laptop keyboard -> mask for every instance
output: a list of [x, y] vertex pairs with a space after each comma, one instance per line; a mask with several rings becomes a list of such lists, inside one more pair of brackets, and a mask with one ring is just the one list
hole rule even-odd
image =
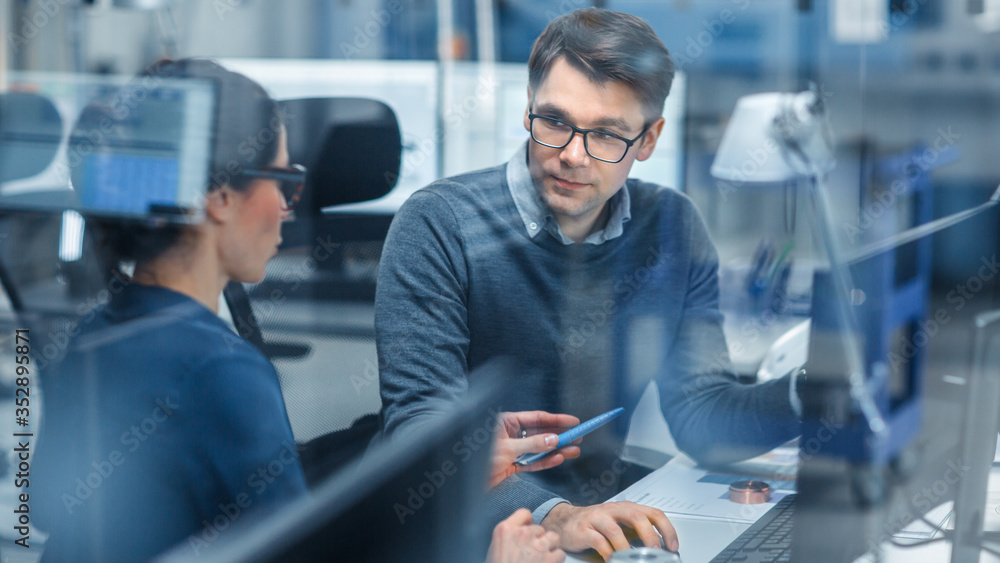
[[791, 562], [792, 526], [795, 502], [795, 495], [790, 494], [783, 498], [713, 559], [711, 563], [734, 562], [758, 563], [769, 562]]

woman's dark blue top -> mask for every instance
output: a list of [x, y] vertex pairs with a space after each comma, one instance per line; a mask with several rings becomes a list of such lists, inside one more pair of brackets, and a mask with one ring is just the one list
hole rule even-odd
[[268, 360], [204, 306], [175, 291], [133, 283], [82, 322], [64, 360], [42, 375], [44, 416], [29, 488], [33, 520], [39, 528], [51, 533], [43, 557], [48, 561], [143, 561], [183, 541], [194, 557], [223, 531], [248, 515], [305, 494], [306, 488], [276, 374]]

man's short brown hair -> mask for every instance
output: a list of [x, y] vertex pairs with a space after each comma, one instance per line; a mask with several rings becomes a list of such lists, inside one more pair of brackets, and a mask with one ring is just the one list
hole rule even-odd
[[535, 92], [555, 62], [560, 56], [595, 83], [602, 84], [608, 81], [620, 82], [630, 87], [638, 95], [648, 120], [662, 115], [665, 99], [669, 93], [675, 72], [675, 66], [667, 49], [651, 27], [642, 19], [632, 15], [598, 8], [588, 8], [574, 11], [552, 20], [535, 42], [528, 63], [530, 88]]

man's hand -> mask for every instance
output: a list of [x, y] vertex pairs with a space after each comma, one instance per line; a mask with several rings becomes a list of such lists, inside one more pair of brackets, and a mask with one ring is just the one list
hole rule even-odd
[[521, 509], [496, 526], [494, 530], [487, 560], [488, 563], [562, 563], [566, 555], [559, 547], [559, 538], [555, 533], [546, 531], [540, 526], [533, 525], [531, 514], [527, 509]]
[[[580, 451], [578, 446], [568, 446], [528, 466], [515, 465], [514, 461], [523, 454], [545, 452], [554, 448], [558, 440], [557, 434], [580, 424], [579, 418], [564, 414], [554, 414], [541, 411], [526, 411], [528, 412], [501, 413], [499, 420], [489, 483], [490, 488], [512, 475], [524, 471], [539, 471], [559, 465], [565, 460], [579, 457]], [[526, 431], [526, 437], [521, 438], [522, 430]]]
[[679, 546], [676, 532], [663, 512], [657, 509], [629, 502], [613, 502], [577, 508], [567, 503], [556, 504], [541, 523], [544, 528], [559, 535], [561, 548], [569, 552], [578, 552], [588, 549], [594, 549], [607, 561], [613, 552], [631, 548], [621, 526], [633, 528], [647, 547], [661, 547], [660, 536], [670, 551], [677, 551]]

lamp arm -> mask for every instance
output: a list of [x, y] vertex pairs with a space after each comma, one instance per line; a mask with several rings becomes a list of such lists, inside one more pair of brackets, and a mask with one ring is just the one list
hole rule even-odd
[[830, 205], [823, 187], [824, 165], [833, 162], [833, 147], [832, 138], [826, 118], [825, 105], [817, 89], [813, 88], [807, 92], [784, 98], [783, 106], [772, 123], [771, 134], [785, 150], [787, 162], [811, 179], [810, 188], [819, 236], [830, 262], [830, 276], [834, 287], [835, 309], [840, 325], [839, 346], [844, 354], [850, 395], [855, 405], [865, 419], [875, 441], [884, 440], [888, 427], [879, 410], [865, 379], [864, 355], [856, 338], [858, 324], [851, 307], [851, 280], [835, 229]]
[[1000, 201], [1000, 186], [999, 184], [990, 199], [976, 207], [949, 215], [904, 231], [893, 237], [869, 244], [860, 248], [848, 257], [848, 262], [861, 261], [869, 258], [887, 250], [898, 247], [928, 235], [932, 234], [961, 222], [997, 205]]
[[851, 336], [856, 333], [857, 321], [850, 306], [851, 287], [850, 278], [835, 231], [829, 205], [823, 185], [822, 173], [814, 169], [810, 184], [814, 210], [820, 232], [819, 237], [822, 241], [830, 261], [830, 273], [833, 284], [836, 303], [835, 308], [840, 319], [841, 328], [848, 329], [846, 334], [841, 333], [841, 342], [848, 369], [848, 383], [851, 396], [861, 414], [865, 419], [876, 441], [883, 440], [888, 427], [877, 406], [870, 390], [866, 384], [863, 356], [857, 340]]

